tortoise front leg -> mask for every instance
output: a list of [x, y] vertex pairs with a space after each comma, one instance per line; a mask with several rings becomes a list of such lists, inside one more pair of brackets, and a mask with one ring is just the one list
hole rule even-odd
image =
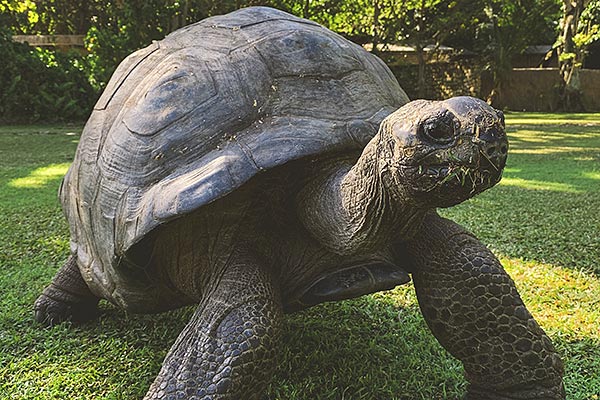
[[276, 366], [275, 353], [283, 314], [278, 292], [268, 272], [251, 259], [238, 257], [226, 270], [212, 291], [208, 292], [165, 358], [162, 368], [146, 395], [145, 400], [191, 398], [210, 400], [257, 399], [262, 396]]
[[564, 399], [565, 395], [562, 381], [563, 365], [550, 340], [526, 308], [519, 295], [513, 282], [491, 251], [466, 230], [457, 224], [431, 213], [426, 218], [419, 234], [404, 247], [414, 266], [413, 277], [420, 307], [428, 325], [443, 347], [463, 363], [469, 386], [467, 399]]
[[78, 267], [76, 257], [71, 255], [64, 265], [57, 272], [49, 286], [45, 288], [34, 304], [35, 319], [44, 325], [51, 326], [58, 324], [65, 321], [82, 322], [93, 318], [98, 315], [97, 308], [99, 298], [92, 293], [82, 277]]

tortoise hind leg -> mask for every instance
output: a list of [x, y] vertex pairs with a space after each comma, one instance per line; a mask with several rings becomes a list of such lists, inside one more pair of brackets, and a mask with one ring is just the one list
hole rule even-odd
[[469, 386], [467, 399], [490, 400], [523, 399], [564, 399], [565, 395], [562, 380], [563, 367], [560, 359], [545, 333], [525, 307], [513, 282], [491, 251], [459, 225], [433, 214], [427, 216], [420, 234], [402, 247], [414, 265], [413, 278], [420, 307], [428, 325], [443, 347], [463, 363]]
[[99, 298], [91, 292], [82, 277], [79, 270], [75, 256], [71, 255], [64, 265], [61, 267], [54, 277], [50, 285], [45, 288], [34, 304], [35, 319], [44, 325], [51, 326], [58, 324], [65, 321], [71, 321], [77, 323], [86, 321], [97, 316], [97, 306]]
[[146, 395], [145, 400], [180, 398], [192, 398], [217, 400], [234, 399], [257, 399], [262, 396], [275, 367], [275, 351], [283, 315], [279, 295], [269, 274], [249, 258], [238, 258], [228, 268], [212, 289], [208, 291], [189, 322], [171, 348], [158, 375]]

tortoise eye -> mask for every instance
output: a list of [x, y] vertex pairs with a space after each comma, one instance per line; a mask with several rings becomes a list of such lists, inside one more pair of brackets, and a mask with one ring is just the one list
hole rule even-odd
[[446, 111], [430, 117], [423, 121], [419, 128], [420, 133], [422, 137], [429, 141], [440, 144], [447, 144], [453, 141], [455, 137], [455, 133], [458, 128], [458, 122], [450, 112]]

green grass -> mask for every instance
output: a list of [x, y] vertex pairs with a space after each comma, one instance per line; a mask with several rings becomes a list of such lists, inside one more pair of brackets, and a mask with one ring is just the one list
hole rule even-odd
[[[189, 309], [153, 316], [129, 315], [103, 302], [100, 320], [76, 328], [66, 324], [45, 330], [32, 321], [32, 303], [68, 255], [68, 231], [56, 199], [57, 188], [77, 145], [79, 127], [47, 126], [0, 127], [0, 314], [0, 399], [140, 399], [159, 369], [162, 359], [190, 315]], [[514, 279], [531, 311], [553, 339], [566, 364], [565, 381], [569, 399], [597, 399], [600, 395], [600, 198], [600, 114], [539, 114], [511, 113], [506, 117], [511, 146], [509, 161], [503, 182], [496, 188], [442, 213], [467, 226], [497, 253]], [[419, 312], [413, 288], [409, 285], [386, 292], [334, 304], [327, 304], [287, 317], [280, 364], [268, 393], [267, 399], [454, 399], [464, 394], [465, 384], [461, 365], [446, 353], [430, 335]]]

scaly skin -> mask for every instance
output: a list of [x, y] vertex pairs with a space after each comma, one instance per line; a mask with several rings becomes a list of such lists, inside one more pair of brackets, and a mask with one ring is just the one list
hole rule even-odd
[[250, 257], [237, 255], [226, 269], [215, 290], [207, 294], [167, 355], [160, 372], [146, 395], [145, 400], [187, 399], [192, 398], [207, 400], [243, 399], [253, 400], [259, 398], [269, 381], [276, 364], [275, 350], [283, 314], [279, 294], [269, 273]]
[[54, 277], [50, 285], [46, 287], [34, 304], [35, 319], [39, 322], [50, 327], [65, 321], [69, 321], [77, 323], [86, 321], [92, 319], [97, 316], [97, 306], [99, 298], [91, 292], [82, 277], [79, 270], [75, 256], [70, 256], [63, 266]]
[[423, 228], [415, 238], [402, 246], [414, 266], [413, 277], [421, 310], [431, 331], [446, 349], [463, 363], [466, 376], [470, 384], [467, 399], [507, 400], [512, 399], [564, 399], [565, 395], [562, 383], [563, 365], [550, 340], [525, 307], [512, 280], [492, 253], [471, 234], [454, 222], [442, 218], [431, 212], [424, 220]]

